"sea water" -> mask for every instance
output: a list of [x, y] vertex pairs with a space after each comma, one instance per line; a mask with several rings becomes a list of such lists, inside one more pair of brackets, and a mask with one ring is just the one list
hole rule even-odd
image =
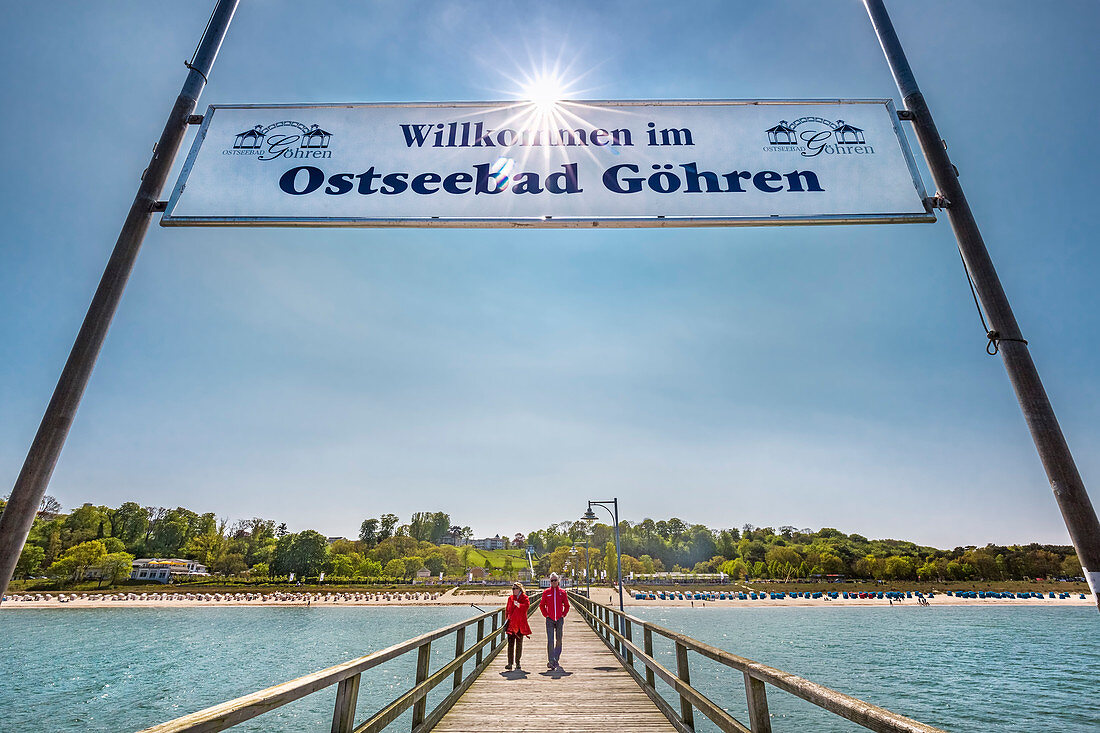
[[[704, 608], [635, 608], [630, 611], [646, 620], [936, 726], [955, 731], [976, 729], [1078, 731], [1100, 731], [1100, 712], [1094, 704], [1100, 691], [1100, 618], [1094, 608], [994, 608], [722, 608], [708, 605]], [[135, 731], [359, 656], [478, 613], [469, 607], [213, 608], [24, 609], [0, 612], [0, 727], [5, 731]], [[269, 731], [326, 730], [331, 722], [335, 686], [243, 724], [234, 730]], [[855, 731], [861, 728], [769, 686], [768, 701], [775, 731]], [[415, 653], [363, 674], [357, 717], [360, 721], [412, 686]], [[692, 654], [691, 683], [746, 723], [742, 674]], [[433, 646], [433, 670], [453, 653], [453, 636]], [[657, 642], [656, 655], [675, 671], [671, 646]], [[528, 655], [542, 647], [538, 627]], [[698, 730], [714, 729], [696, 712]], [[439, 687], [430, 704], [441, 698], [450, 684]], [[407, 714], [393, 729], [408, 730]], [[568, 638], [562, 662], [568, 666]]]
[[[1100, 732], [1100, 711], [1095, 704], [1100, 691], [1100, 617], [1095, 608], [969, 607], [924, 608], [915, 604], [876, 608], [722, 608], [696, 601], [697, 608], [637, 608], [630, 613], [664, 628], [686, 634], [724, 650], [799, 676], [919, 721], [951, 731], [974, 730]], [[864, 731], [857, 725], [769, 685], [766, 693], [774, 731]], [[747, 725], [748, 721], [742, 673], [691, 653], [690, 657], [691, 684]], [[677, 670], [672, 645], [655, 636], [655, 656], [671, 671]], [[697, 730], [717, 730], [697, 711]], [[664, 695], [679, 710], [679, 696]]]

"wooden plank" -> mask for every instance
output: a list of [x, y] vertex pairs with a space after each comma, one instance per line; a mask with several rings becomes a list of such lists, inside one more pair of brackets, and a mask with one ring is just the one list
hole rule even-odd
[[613, 731], [619, 733], [639, 731], [672, 732], [674, 728], [604, 643], [574, 611], [567, 616], [563, 637], [562, 670], [547, 671], [545, 657], [546, 641], [544, 624], [532, 624], [535, 633], [525, 640], [521, 671], [505, 672], [506, 655], [499, 655], [432, 730], [453, 733], [470, 732], [507, 731], [516, 733]]

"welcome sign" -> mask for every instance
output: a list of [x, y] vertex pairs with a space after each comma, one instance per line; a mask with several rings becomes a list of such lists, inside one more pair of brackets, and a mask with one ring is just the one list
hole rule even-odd
[[818, 101], [564, 101], [543, 105], [526, 102], [272, 106], [252, 105], [210, 106], [161, 221], [163, 225], [329, 226], [676, 226], [928, 222], [935, 220], [890, 100]]

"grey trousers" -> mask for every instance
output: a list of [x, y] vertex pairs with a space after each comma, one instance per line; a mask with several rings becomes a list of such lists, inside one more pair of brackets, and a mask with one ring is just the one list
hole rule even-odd
[[547, 653], [548, 661], [557, 664], [561, 654], [562, 648], [562, 640], [564, 624], [564, 618], [560, 619], [556, 621], [546, 618], [547, 646]]

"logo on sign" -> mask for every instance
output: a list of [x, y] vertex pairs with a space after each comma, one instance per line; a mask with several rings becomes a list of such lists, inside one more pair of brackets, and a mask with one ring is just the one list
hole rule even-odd
[[874, 148], [866, 143], [864, 130], [842, 120], [832, 121], [819, 117], [803, 117], [791, 122], [782, 120], [775, 126], [766, 130], [769, 145], [762, 149], [768, 152], [798, 152], [805, 157], [812, 157], [823, 154], [832, 155], [861, 155], [874, 154]]
[[242, 155], [255, 156], [258, 160], [267, 161], [283, 158], [331, 158], [330, 143], [332, 134], [315, 124], [307, 126], [299, 122], [285, 120], [266, 125], [257, 125], [236, 135], [232, 147], [223, 151], [223, 155]]

